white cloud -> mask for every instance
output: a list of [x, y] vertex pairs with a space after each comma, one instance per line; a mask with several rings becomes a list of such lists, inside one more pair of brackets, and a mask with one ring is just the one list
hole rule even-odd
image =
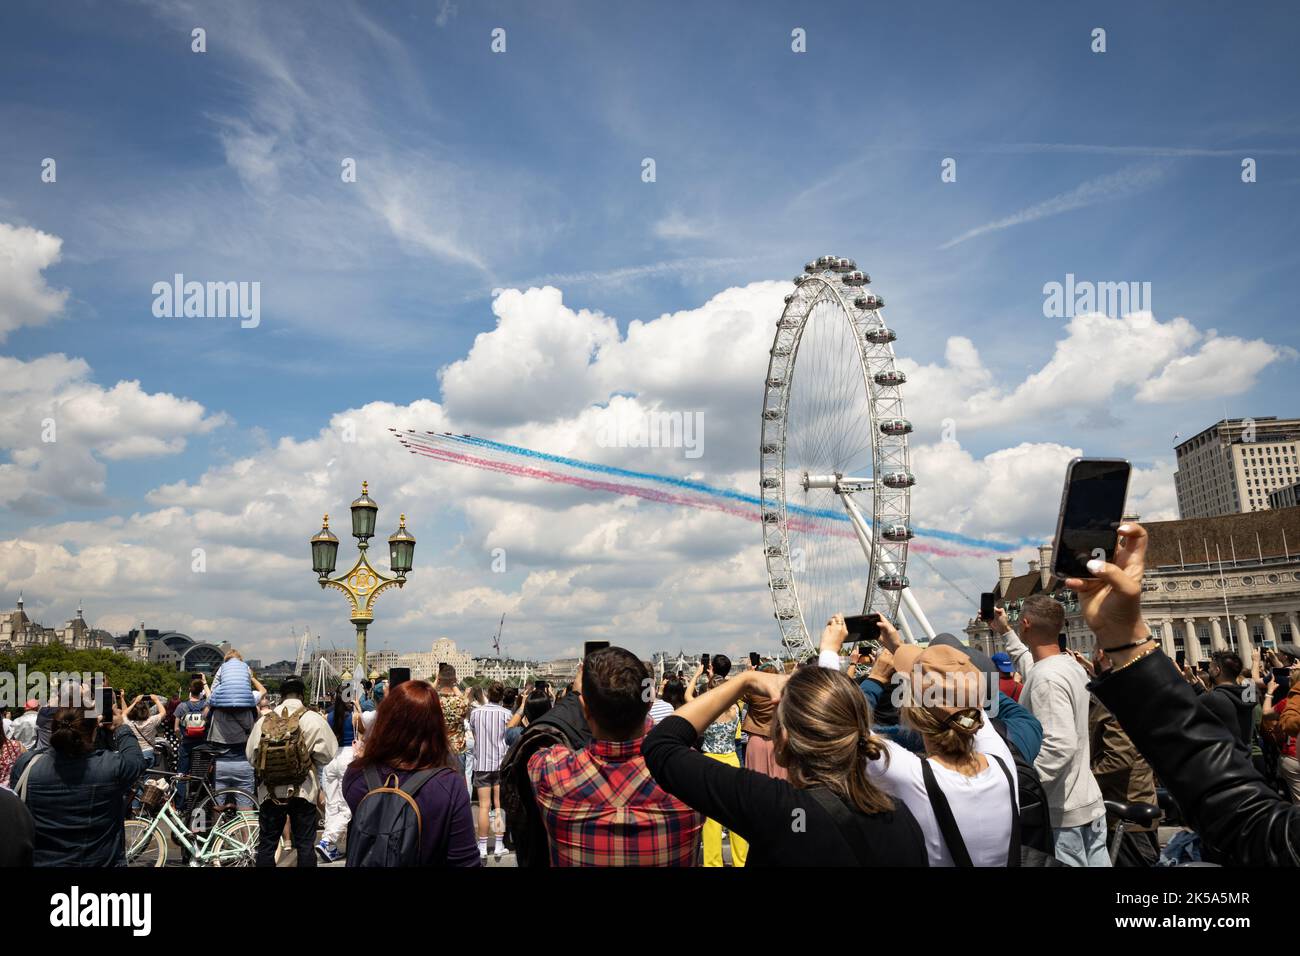
[[1048, 362], [1015, 385], [998, 383], [971, 341], [963, 337], [949, 338], [944, 365], [922, 365], [904, 358], [897, 364], [909, 374], [908, 413], [919, 427], [933, 427], [950, 418], [961, 428], [993, 428], [1063, 412], [1099, 409], [1132, 392], [1141, 403], [1174, 402], [1234, 395], [1253, 389], [1258, 372], [1275, 362], [1294, 357], [1293, 350], [1258, 340], [1206, 337], [1183, 316], [1161, 323], [1148, 311], [1113, 318], [1097, 313], [1074, 316]]
[[1282, 359], [1293, 359], [1297, 356], [1293, 349], [1275, 346], [1261, 340], [1245, 340], [1234, 337], [1212, 337], [1207, 340], [1195, 354], [1181, 356], [1170, 361], [1157, 376], [1143, 383], [1136, 393], [1137, 400], [1145, 402], [1173, 402], [1191, 400], [1209, 395], [1230, 396], [1247, 392], [1255, 386], [1259, 372], [1271, 364]]
[[62, 239], [30, 227], [12, 225], [0, 222], [0, 342], [11, 332], [21, 327], [44, 324], [63, 310], [69, 294], [66, 290], [55, 290], [48, 286], [42, 273], [47, 268], [59, 262], [61, 257]]
[[0, 464], [0, 504], [18, 511], [47, 512], [60, 500], [83, 504], [104, 502], [105, 461], [156, 457], [183, 452], [188, 437], [207, 433], [228, 421], [223, 414], [209, 414], [200, 403], [163, 393], [148, 393], [135, 381], [122, 381], [108, 389], [89, 381], [90, 369], [84, 361], [57, 354], [26, 361], [0, 355], [0, 446], [9, 450], [9, 462]]

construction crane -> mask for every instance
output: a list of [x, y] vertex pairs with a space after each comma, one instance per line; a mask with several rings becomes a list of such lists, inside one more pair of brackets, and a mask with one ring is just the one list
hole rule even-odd
[[[297, 651], [294, 670], [294, 675], [303, 676], [307, 658], [308, 646], [311, 639], [310, 629], [305, 629], [304, 634], [301, 639], [297, 641]], [[295, 630], [291, 627], [291, 636]]]
[[493, 639], [493, 644], [494, 654], [497, 658], [501, 658], [501, 652], [500, 641], [504, 620], [505, 614], [503, 613], [500, 620], [497, 632]]

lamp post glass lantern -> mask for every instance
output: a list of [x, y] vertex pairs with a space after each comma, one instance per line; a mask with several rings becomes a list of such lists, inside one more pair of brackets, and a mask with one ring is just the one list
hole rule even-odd
[[361, 495], [351, 503], [352, 533], [357, 540], [358, 557], [351, 569], [336, 577], [329, 577], [335, 570], [339, 543], [337, 537], [328, 529], [328, 515], [324, 517], [323, 527], [311, 540], [313, 568], [322, 589], [331, 587], [343, 592], [349, 600], [351, 611], [350, 619], [356, 630], [356, 661], [351, 671], [357, 683], [346, 679], [344, 692], [359, 696], [359, 681], [366, 672], [366, 649], [367, 629], [373, 619], [373, 606], [378, 595], [391, 586], [404, 587], [406, 576], [412, 569], [415, 538], [405, 527], [406, 515], [402, 514], [397, 531], [388, 538], [391, 576], [382, 574], [371, 565], [367, 557], [368, 541], [374, 534], [377, 521], [378, 504], [368, 495], [368, 482], [363, 482]]

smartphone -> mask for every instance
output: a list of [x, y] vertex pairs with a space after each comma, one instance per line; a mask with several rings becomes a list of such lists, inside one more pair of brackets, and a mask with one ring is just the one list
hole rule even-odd
[[1067, 635], [1063, 633], [1058, 635], [1058, 647], [1061, 652], [1066, 652], [1068, 645]]
[[98, 717], [101, 722], [111, 722], [113, 717], [113, 712], [116, 700], [116, 693], [114, 689], [109, 687], [101, 687], [99, 694], [99, 704]]
[[985, 592], [981, 594], [980, 605], [979, 619], [983, 621], [993, 621], [995, 614], [995, 595], [991, 592]]
[[710, 666], [711, 660], [709, 653], [702, 653], [701, 656], [701, 665], [704, 670], [708, 670]]
[[400, 684], [410, 680], [410, 669], [403, 667], [392, 667], [389, 671], [389, 676], [388, 681], [390, 690]]
[[584, 650], [583, 655], [584, 659], [592, 653], [597, 650], [609, 647], [610, 641], [589, 641], [584, 643]]
[[872, 614], [848, 616], [844, 617], [845, 625], [848, 631], [848, 641], [855, 642], [878, 641], [880, 634], [880, 625], [881, 617], [877, 612]]
[[758, 668], [761, 663], [761, 658], [758, 652], [750, 652], [749, 657], [752, 668]]
[[1075, 458], [1068, 465], [1053, 549], [1053, 572], [1060, 578], [1093, 578], [1086, 566], [1088, 561], [1097, 558], [1109, 562], [1113, 561], [1118, 539], [1118, 528], [1122, 520], [1131, 470], [1130, 462], [1122, 459]]
[[1272, 672], [1272, 680], [1279, 684], [1285, 684], [1289, 679], [1289, 668], [1274, 668]]
[[1176, 653], [1176, 664], [1180, 670], [1185, 667], [1186, 661], [1186, 654], [1185, 650], [1178, 650]]

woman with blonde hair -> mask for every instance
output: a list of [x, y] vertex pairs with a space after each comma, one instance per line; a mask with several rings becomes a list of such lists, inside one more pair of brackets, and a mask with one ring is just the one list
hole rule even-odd
[[[749, 670], [686, 703], [652, 730], [641, 747], [648, 769], [660, 787], [749, 842], [748, 866], [926, 866], [927, 861], [921, 830], [912, 813], [873, 782], [865, 767], [889, 759], [883, 741], [871, 734], [869, 708], [862, 693], [845, 674], [811, 666], [788, 676]], [[764, 696], [776, 705], [772, 726], [774, 755], [789, 779], [780, 779], [712, 759], [692, 748], [698, 736], [746, 695]]]
[[[983, 676], [967, 655], [949, 645], [933, 643], [926, 648], [902, 643], [889, 621], [880, 620], [883, 648], [879, 653], [871, 675], [901, 689], [900, 713], [904, 724], [918, 732], [925, 746], [924, 758], [889, 740], [883, 743], [889, 759], [867, 763], [869, 779], [910, 809], [921, 826], [931, 866], [1019, 866], [1020, 852], [1018, 796], [1015, 765], [1009, 749], [983, 713]], [[836, 650], [843, 619], [833, 617], [823, 637], [823, 651]]]

